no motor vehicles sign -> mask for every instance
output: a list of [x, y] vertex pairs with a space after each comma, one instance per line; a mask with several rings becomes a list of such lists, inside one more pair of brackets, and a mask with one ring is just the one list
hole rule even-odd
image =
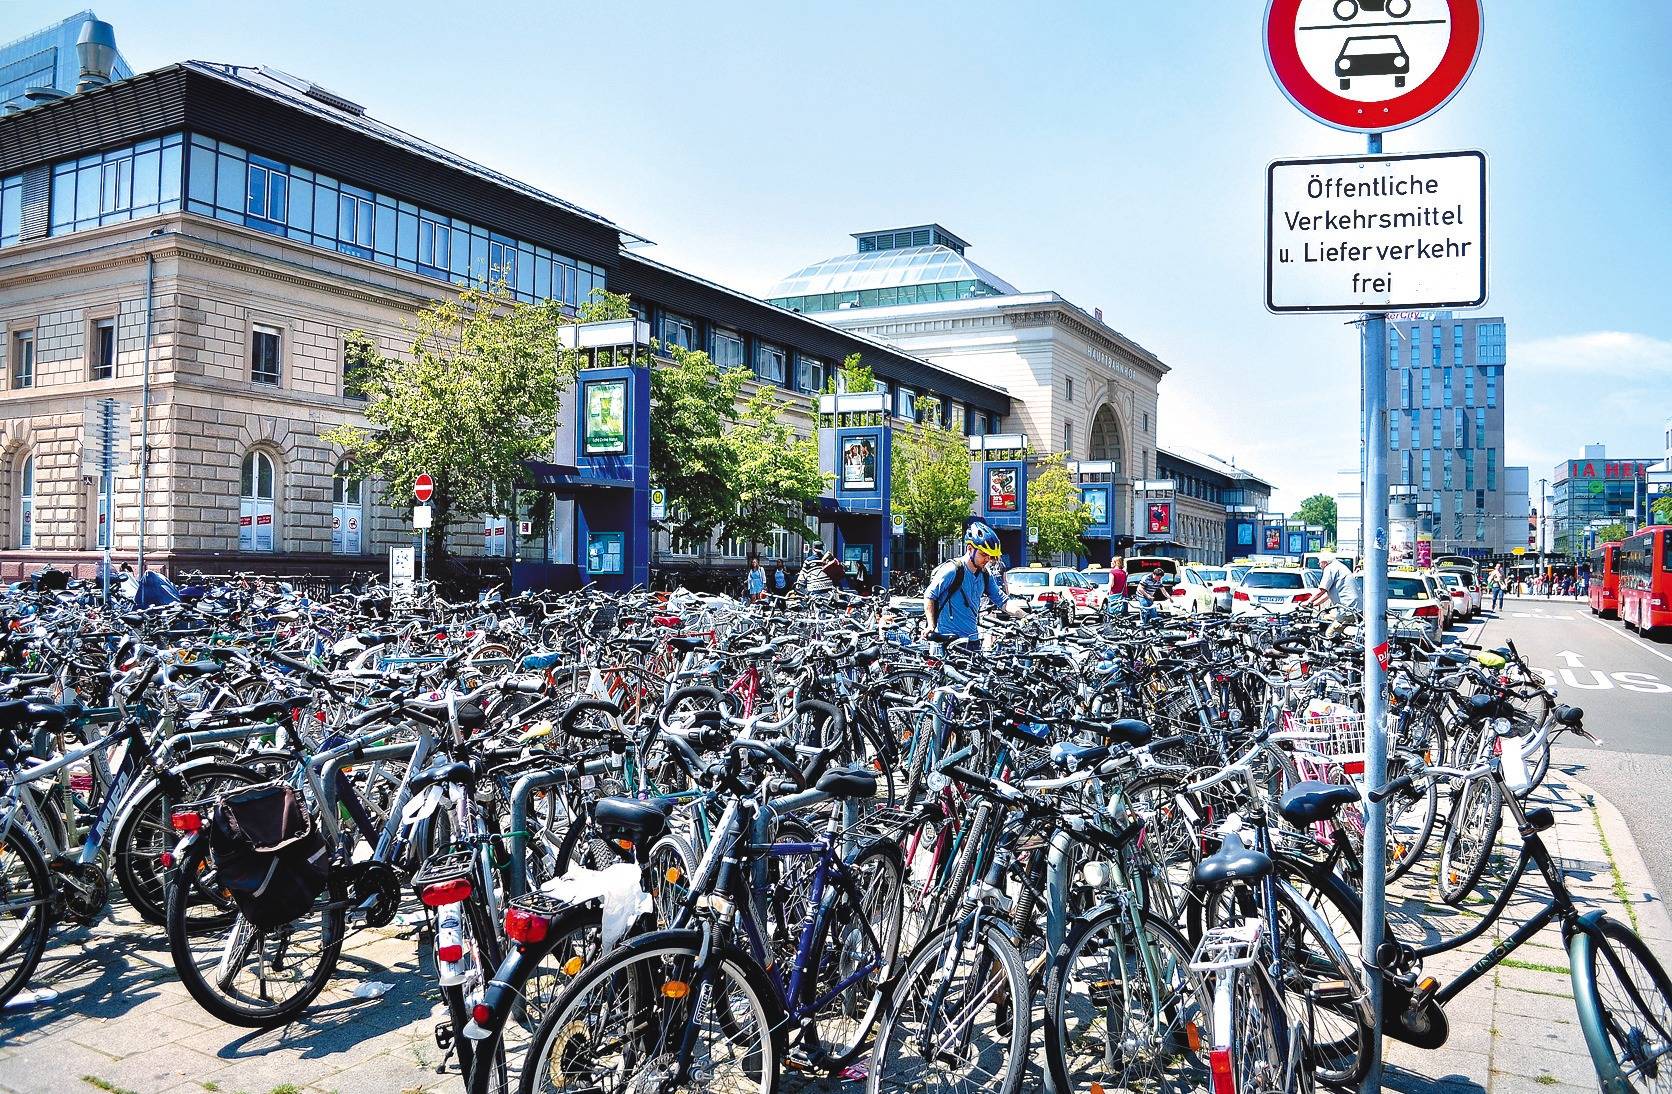
[[1481, 306], [1486, 300], [1485, 156], [1478, 151], [1392, 156], [1342, 157], [1278, 161], [1268, 167], [1267, 209], [1266, 306], [1273, 312], [1354, 311]]

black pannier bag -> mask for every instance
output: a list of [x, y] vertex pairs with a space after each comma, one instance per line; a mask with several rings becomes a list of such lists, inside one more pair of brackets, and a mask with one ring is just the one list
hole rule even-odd
[[329, 868], [329, 853], [294, 787], [272, 781], [221, 796], [210, 817], [210, 853], [220, 884], [231, 892], [241, 913], [255, 927], [267, 930], [303, 917], [325, 886]]

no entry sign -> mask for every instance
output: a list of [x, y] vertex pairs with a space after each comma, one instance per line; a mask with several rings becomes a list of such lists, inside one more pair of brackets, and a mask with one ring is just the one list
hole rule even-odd
[[1437, 111], [1459, 90], [1474, 67], [1482, 41], [1481, 0], [1268, 0], [1264, 32], [1266, 58], [1274, 79], [1297, 108], [1326, 125], [1349, 131], [1382, 132], [1410, 125]]
[[423, 473], [415, 478], [414, 487], [414, 494], [417, 501], [424, 504], [429, 501], [433, 494], [434, 486], [432, 477], [427, 473]]

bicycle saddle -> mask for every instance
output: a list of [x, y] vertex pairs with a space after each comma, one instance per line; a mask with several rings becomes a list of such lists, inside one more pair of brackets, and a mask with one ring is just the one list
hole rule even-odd
[[555, 652], [531, 654], [524, 657], [521, 663], [522, 669], [530, 671], [542, 671], [553, 667], [561, 660], [561, 653]]
[[1250, 882], [1264, 877], [1273, 871], [1273, 863], [1269, 856], [1260, 851], [1248, 848], [1235, 832], [1225, 836], [1220, 848], [1211, 856], [1201, 861], [1193, 871], [1192, 882], [1194, 887], [1208, 888], [1231, 882]]
[[1279, 810], [1284, 819], [1297, 828], [1333, 819], [1341, 807], [1359, 800], [1358, 790], [1349, 785], [1310, 781], [1297, 782], [1282, 795]]
[[707, 647], [707, 640], [701, 637], [685, 636], [675, 636], [668, 639], [668, 645], [673, 649], [682, 653], [694, 652]]
[[1153, 728], [1146, 722], [1136, 719], [1119, 719], [1108, 723], [1076, 719], [1074, 723], [1076, 728], [1094, 734], [1109, 742], [1137, 747], [1147, 744], [1154, 736]]
[[604, 797], [593, 805], [593, 819], [607, 839], [627, 838], [640, 845], [649, 844], [659, 837], [665, 828], [674, 803], [671, 799], [652, 799], [645, 801], [624, 797]]
[[165, 667], [162, 674], [165, 680], [171, 682], [176, 679], [207, 676], [220, 672], [224, 667], [220, 662], [209, 660], [201, 660], [176, 664]]
[[874, 774], [861, 768], [838, 768], [825, 771], [815, 784], [817, 789], [839, 799], [873, 798], [877, 789], [877, 781]]

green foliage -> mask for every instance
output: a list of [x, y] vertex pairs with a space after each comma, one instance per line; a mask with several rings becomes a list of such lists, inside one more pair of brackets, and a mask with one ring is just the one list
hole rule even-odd
[[668, 526], [675, 536], [705, 541], [735, 518], [737, 503], [738, 454], [725, 432], [735, 418], [737, 397], [751, 373], [742, 369], [720, 370], [705, 353], [670, 345], [662, 350], [670, 359], [651, 370], [652, 480], [668, 490]]
[[525, 460], [550, 456], [560, 391], [571, 386], [575, 373], [557, 343], [557, 330], [569, 321], [558, 302], [520, 303], [498, 288], [491, 291], [469, 290], [421, 310], [409, 356], [385, 357], [366, 338], [355, 341], [354, 374], [358, 390], [368, 398], [364, 412], [371, 429], [346, 425], [327, 430], [322, 439], [341, 446], [361, 470], [385, 482], [384, 502], [400, 509], [411, 505], [413, 479], [425, 472], [435, 479], [430, 550], [437, 562], [445, 556], [445, 535], [450, 525], [502, 511], [511, 496]]
[[1045, 558], [1066, 554], [1077, 556], [1084, 552], [1082, 537], [1092, 518], [1091, 508], [1082, 501], [1078, 487], [1072, 480], [1066, 467], [1066, 453], [1047, 454], [1038, 464], [1038, 472], [1029, 482], [1027, 490], [1027, 513], [1029, 526], [1037, 531], [1037, 539], [1030, 549], [1030, 555]]
[[923, 543], [926, 568], [935, 566], [934, 547], [941, 540], [958, 535], [971, 512], [976, 496], [970, 485], [974, 461], [963, 433], [941, 427], [935, 399], [918, 399], [919, 421], [893, 430], [891, 500], [892, 512], [902, 518], [907, 531]]
[[1338, 513], [1336, 500], [1323, 492], [1304, 499], [1292, 518], [1310, 525], [1321, 525], [1324, 529], [1325, 543], [1332, 543], [1336, 541]]
[[1651, 507], [1651, 519], [1658, 524], [1672, 524], [1672, 493], [1656, 498]]
[[1624, 522], [1613, 522], [1597, 528], [1595, 532], [1595, 543], [1600, 544], [1611, 542], [1622, 541], [1630, 535], [1630, 530]]
[[771, 386], [763, 386], [749, 401], [741, 420], [726, 434], [736, 462], [735, 488], [732, 493], [737, 512], [727, 523], [728, 534], [743, 538], [749, 544], [763, 543], [774, 530], [804, 531], [806, 506], [821, 496], [829, 477], [820, 469], [817, 439], [798, 437], [783, 420], [788, 405]]

